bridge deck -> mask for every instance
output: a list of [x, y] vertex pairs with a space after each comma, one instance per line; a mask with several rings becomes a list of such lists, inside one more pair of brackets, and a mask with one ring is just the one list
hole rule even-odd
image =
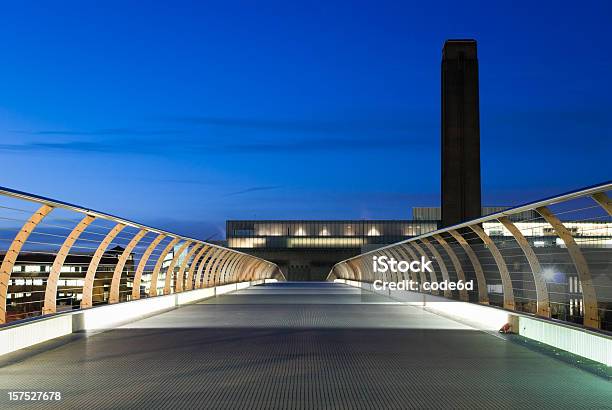
[[0, 369], [0, 408], [8, 405], [6, 391], [61, 391], [63, 398], [61, 403], [22, 402], [21, 408], [133, 408], [138, 407], [239, 409], [284, 408], [370, 409], [451, 407], [456, 408], [579, 407], [602, 408], [611, 406], [612, 386], [605, 380], [523, 347], [413, 307], [403, 305], [378, 295], [362, 296], [359, 290], [342, 285], [325, 283], [280, 283], [255, 287], [181, 308], [109, 331], [76, 339], [68, 343], [3, 365]]

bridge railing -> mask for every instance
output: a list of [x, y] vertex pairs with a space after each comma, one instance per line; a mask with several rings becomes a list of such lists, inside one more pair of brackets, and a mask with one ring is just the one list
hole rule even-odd
[[[473, 281], [473, 290], [451, 290], [427, 292], [451, 299], [501, 307], [509, 311], [520, 312], [579, 324], [595, 329], [612, 331], [612, 202], [609, 195], [612, 183], [608, 182], [517, 207], [460, 224], [433, 231], [401, 242], [380, 248], [337, 263], [329, 273], [328, 280], [341, 279], [372, 283], [378, 280], [392, 282], [411, 281], [419, 283]], [[380, 269], [374, 269], [374, 260], [384, 256], [397, 261], [432, 260], [433, 272], [394, 272], [379, 273]]]
[[116, 303], [222, 285], [271, 278], [284, 280], [284, 276], [276, 265], [268, 261], [214, 244], [176, 234], [87, 208], [35, 195], [0, 187], [0, 324], [36, 316], [47, 315], [63, 311]]

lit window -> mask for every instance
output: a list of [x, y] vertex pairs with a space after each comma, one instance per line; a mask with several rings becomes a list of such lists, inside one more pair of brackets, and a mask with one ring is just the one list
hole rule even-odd
[[379, 231], [376, 227], [373, 227], [368, 231], [367, 236], [380, 236], [380, 232]]

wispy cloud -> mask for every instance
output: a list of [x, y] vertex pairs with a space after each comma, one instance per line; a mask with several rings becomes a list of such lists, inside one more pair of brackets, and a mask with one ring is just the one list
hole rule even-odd
[[25, 131], [21, 130], [11, 131], [15, 133], [34, 135], [47, 135], [70, 136], [148, 136], [179, 135], [183, 135], [187, 133], [187, 130], [149, 129], [125, 128], [106, 128], [108, 129], [88, 130], [45, 130]]
[[326, 133], [344, 131], [351, 127], [347, 124], [330, 122], [302, 121], [298, 120], [279, 120], [257, 119], [237, 118], [225, 117], [188, 116], [186, 117], [177, 117], [173, 119], [176, 121], [193, 125], [199, 125], [216, 126], [267, 131], [294, 132], [303, 132]]
[[280, 152], [294, 152], [292, 153], [331, 151], [337, 152], [356, 151], [368, 151], [380, 149], [419, 148], [424, 148], [438, 141], [427, 137], [416, 138], [407, 135], [403, 136], [383, 136], [361, 137], [328, 137], [302, 138], [291, 140], [261, 141], [257, 142], [239, 143], [228, 145], [227, 149], [237, 152], [259, 153]]
[[[43, 141], [30, 141], [0, 144], [0, 151], [42, 153], [51, 152], [97, 153], [106, 154], [164, 154], [171, 150], [174, 146], [165, 139], [130, 137], [123, 138], [111, 137], [112, 138], [76, 139], [72, 138], [62, 141], [57, 141], [50, 139]], [[179, 148], [183, 145], [178, 144]]]
[[[334, 121], [253, 119], [192, 116], [174, 118], [187, 129], [149, 129], [113, 127], [89, 130], [49, 130], [11, 131], [15, 133], [30, 135], [33, 140], [0, 144], [0, 150], [38, 152], [59, 151], [93, 153], [142, 154], [169, 155], [179, 152], [201, 152], [217, 154], [248, 154], [322, 152], [337, 152], [418, 147], [424, 149], [438, 138], [422, 123], [411, 124], [410, 119], [400, 119], [392, 121], [370, 120], [342, 120]], [[205, 129], [196, 125], [212, 126]]]
[[[424, 115], [420, 115], [416, 113], [410, 113], [391, 118], [367, 118], [359, 117], [333, 120], [301, 119], [292, 120], [280, 119], [255, 119], [235, 117], [191, 116], [174, 117], [169, 119], [183, 124], [205, 126], [229, 128], [235, 128], [269, 132], [296, 133], [335, 134], [356, 135], [378, 133], [388, 134], [393, 133], [404, 133], [420, 129], [424, 124], [431, 125]], [[438, 117], [432, 115], [432, 121], [437, 121]]]
[[282, 186], [256, 186], [233, 192], [224, 195], [222, 196], [227, 197], [239, 195], [246, 194], [254, 192], [263, 191], [273, 190], [282, 188]]
[[111, 145], [97, 142], [75, 141], [69, 141], [67, 142], [59, 142], [55, 143], [43, 142], [31, 142], [19, 144], [0, 144], [0, 150], [9, 151], [60, 151], [58, 150], [81, 152], [117, 152], [117, 148]]
[[126, 139], [102, 141], [83, 141], [43, 142], [38, 141], [8, 144], [0, 144], [0, 151], [25, 152], [47, 152], [58, 151], [92, 153], [166, 155], [184, 151], [224, 154], [260, 154], [284, 152], [289, 153], [320, 152], [348, 152], [383, 149], [415, 148], [424, 149], [436, 141], [431, 138], [415, 138], [407, 136], [376, 136], [371, 138], [361, 137], [309, 137], [290, 139], [265, 139], [254, 141], [229, 143], [222, 141], [209, 141], [203, 138], [196, 140], [189, 138], [174, 140], [172, 144], [164, 140], [142, 139]]
[[210, 181], [202, 179], [203, 180], [191, 179], [183, 179], [177, 178], [167, 179], [145, 178], [134, 178], [137, 180], [157, 183], [162, 184], [175, 184], [198, 185], [204, 185], [209, 186], [213, 184]]

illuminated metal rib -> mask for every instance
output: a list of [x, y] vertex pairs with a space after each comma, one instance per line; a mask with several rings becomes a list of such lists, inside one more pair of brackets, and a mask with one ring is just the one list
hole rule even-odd
[[[437, 234], [432, 236], [442, 247], [449, 256], [455, 270], [458, 280], [466, 282], [466, 280], [464, 272], [460, 262], [457, 256], [448, 243], [444, 238]], [[459, 290], [459, 294], [460, 300], [464, 301], [468, 301], [468, 295], [467, 291], [465, 287]]]
[[250, 259], [246, 259], [245, 263], [243, 265], [238, 273], [238, 280], [241, 282], [250, 280], [249, 277], [249, 273], [250, 269], [254, 266], [257, 261], [257, 260]]
[[551, 315], [549, 298], [547, 288], [547, 286], [542, 274], [542, 269], [538, 259], [535, 253], [527, 240], [516, 226], [506, 217], [497, 218], [513, 236], [519, 245], [528, 261], [531, 269], [536, 290], [537, 306], [537, 314], [541, 316], [548, 317]]
[[224, 278], [226, 282], [235, 283], [239, 281], [237, 275], [238, 270], [243, 264], [243, 262], [248, 258], [244, 255], [243, 255], [237, 254], [239, 255], [235, 255], [233, 263], [229, 266], [226, 273], [229, 277]]
[[163, 293], [167, 295], [171, 293], [171, 286], [172, 280], [174, 276], [174, 271], [180, 257], [188, 247], [192, 243], [189, 241], [185, 241], [180, 247], [173, 255], [171, 262], [166, 271]]
[[486, 283], [486, 279], [481, 265], [479, 260], [474, 251], [465, 239], [460, 233], [455, 230], [447, 231], [459, 244], [467, 255], [471, 262], [473, 267], [477, 282], [478, 291], [479, 295], [479, 303], [484, 304], [489, 304], [488, 291]]
[[45, 297], [42, 314], [51, 314], [56, 312], [56, 302], [58, 282], [61, 274], [61, 270], [68, 255], [72, 247], [83, 231], [94, 221], [95, 217], [90, 215], [85, 215], [81, 221], [76, 225], [65, 240], [60, 249], [55, 256], [53, 264], [49, 273], [45, 290]]
[[242, 257], [240, 261], [236, 266], [234, 269], [234, 273], [233, 274], [236, 282], [242, 282], [242, 280], [241, 276], [244, 270], [248, 265], [250, 260], [250, 258], [246, 257]]
[[599, 204], [608, 214], [608, 215], [612, 216], [612, 201], [605, 192], [600, 192], [592, 195], [593, 200]]
[[[378, 276], [374, 273], [373, 264], [373, 260], [368, 260], [372, 263], [366, 263], [365, 258], [367, 257], [363, 257], [359, 259], [364, 267], [369, 276], [374, 280], [379, 279], [385, 282], [397, 282], [398, 280], [397, 274], [394, 278], [394, 272], [391, 272], [390, 266], [386, 272], [378, 272]], [[386, 256], [388, 261], [394, 256], [386, 249], [382, 249], [379, 251], [374, 253], [372, 256], [378, 256], [379, 258], [382, 256]], [[379, 275], [382, 273], [382, 277]]]
[[[390, 249], [395, 252], [398, 257], [399, 260], [404, 260], [408, 262], [409, 262], [415, 259], [410, 257], [407, 251], [404, 247], [399, 246], [397, 247], [390, 248]], [[406, 279], [409, 279], [416, 283], [420, 282], [417, 276], [417, 273], [409, 269], [407, 273], [408, 273], [409, 277]]]
[[[185, 282], [184, 273], [188, 266], [190, 261], [195, 253], [204, 244], [198, 244], [196, 243], [190, 250], [184, 259], [180, 267], [175, 280], [175, 290], [177, 293], [182, 292], [185, 287], [186, 289]], [[195, 259], [188, 270], [192, 271], [194, 267]]]
[[262, 262], [258, 261], [254, 261], [250, 266], [245, 275], [244, 280], [254, 280], [256, 279], [255, 274], [256, 270], [260, 264]]
[[358, 265], [357, 266], [358, 260], [352, 260], [349, 262], [349, 266], [354, 273], [354, 275], [355, 279], [353, 280], [361, 281], [364, 279], [371, 281], [372, 278], [366, 277], [363, 275]]
[[262, 263], [261, 261], [255, 261], [251, 267], [248, 271], [247, 275], [244, 280], [252, 281], [257, 279], [257, 273], [259, 268]]
[[226, 278], [227, 270], [232, 263], [234, 259], [235, 254], [231, 253], [228, 253], [224, 260], [219, 268], [218, 282], [219, 284], [226, 283], [227, 283]]
[[264, 278], [265, 276], [266, 265], [264, 262], [260, 262], [262, 263], [258, 264], [254, 279], [256, 280], [260, 280]]
[[357, 261], [359, 261], [359, 267], [361, 271], [361, 272], [365, 272], [366, 277], [369, 277], [373, 281], [374, 275], [371, 264], [365, 262], [364, 258], [361, 258]]
[[255, 261], [251, 259], [248, 258], [247, 257], [238, 269], [237, 274], [238, 281], [241, 282], [246, 281], [248, 277], [248, 272], [251, 266], [253, 266], [253, 265]]
[[341, 278], [349, 280], [353, 280], [353, 276], [351, 272], [349, 270], [347, 263], [344, 262], [337, 265], [339, 268], [342, 274]]
[[[420, 246], [415, 242], [410, 242], [409, 245], [411, 245], [421, 256], [425, 258], [426, 261], [430, 260], [428, 256]], [[431, 283], [437, 282], [437, 276], [435, 272], [432, 268], [432, 272], [429, 272], [430, 280]], [[435, 295], [439, 294], [438, 290], [430, 290], [431, 294]], [[420, 271], [422, 273], [422, 277], [425, 277], [425, 271], [424, 273], [422, 268]], [[415, 257], [415, 260], [421, 259]], [[426, 279], [423, 281], [426, 282]]]
[[203, 278], [202, 277], [203, 287], [209, 287], [210, 285], [210, 277], [213, 265], [214, 265], [220, 255], [223, 251], [223, 248], [216, 248], [215, 251], [208, 260], [206, 266]]
[[169, 242], [163, 250], [159, 256], [152, 272], [150, 286], [148, 296], [157, 296], [157, 291], [158, 277], [164, 261], [168, 254], [173, 248], [181, 239], [178, 236]]
[[498, 268], [498, 270], [502, 282], [503, 294], [503, 307], [507, 309], [514, 310], [515, 306], [513, 287], [509, 272], [506, 264], [501, 253], [493, 241], [484, 231], [479, 225], [472, 225], [468, 227], [477, 234], [487, 247], [492, 255]]
[[148, 246], [140, 260], [134, 276], [134, 279], [132, 293], [132, 299], [136, 300], [140, 298], [140, 287], [142, 275], [149, 258], [152, 253], [162, 240], [166, 238], [166, 235], [162, 233], [157, 236]]
[[202, 258], [198, 267], [198, 270], [194, 280], [194, 288], [198, 289], [203, 287], [203, 283], [204, 281], [203, 276], [205, 276], [205, 268], [207, 268], [210, 258], [217, 252], [218, 248], [211, 246], [205, 253]]
[[84, 281], [82, 295], [81, 308], [87, 308], [92, 307], [93, 303], [92, 299], [93, 297], [93, 286], [99, 262], [109, 246], [115, 238], [126, 226], [122, 223], [117, 223], [109, 233], [105, 237], [96, 250], [90, 262]]
[[[411, 260], [415, 261], [420, 259], [415, 253], [413, 249], [407, 244], [403, 244], [399, 246], [398, 247], [398, 248], [406, 252], [410, 255], [410, 260]], [[418, 273], [419, 275], [419, 279], [414, 279], [418, 282], [420, 281], [420, 285], [428, 281], [425, 274], [421, 269]], [[416, 278], [417, 273], [415, 273], [414, 272], [415, 278]]]
[[[450, 279], [446, 265], [440, 254], [435, 247], [431, 244], [427, 238], [422, 238], [420, 241], [427, 247], [432, 254], [434, 259], [437, 263], [441, 270], [443, 280], [449, 282]], [[443, 291], [445, 297], [452, 298], [452, 291], [447, 288]]]
[[120, 282], [123, 270], [126, 263], [133, 250], [144, 236], [149, 232], [145, 229], [141, 229], [131, 240], [126, 247], [122, 253], [114, 270], [113, 276], [111, 282], [109, 298], [109, 304], [118, 303], [120, 300], [119, 292]]
[[225, 257], [226, 257], [229, 251], [224, 249], [220, 252], [219, 256], [216, 260], [212, 266], [211, 270], [212, 274], [212, 281], [211, 285], [216, 287], [219, 283], [220, 271], [220, 265], [225, 261]]
[[593, 328], [599, 328], [600, 326], [596, 294], [593, 286], [591, 274], [586, 260], [570, 232], [556, 216], [546, 207], [542, 206], [535, 209], [553, 228], [560, 239], [564, 242], [573, 262], [581, 284], [583, 298], [585, 307], [584, 312], [584, 325]]
[[36, 227], [54, 208], [45, 204], [40, 207], [25, 223], [15, 237], [5, 255], [0, 270], [0, 324], [6, 323], [6, 303], [8, 291], [8, 285], [13, 269], [13, 267], [23, 246], [32, 232]]
[[190, 290], [194, 289], [195, 286], [194, 281], [195, 279], [197, 282], [196, 273], [196, 265], [199, 270], [199, 267], [202, 263], [202, 259], [204, 255], [210, 248], [210, 246], [204, 244], [201, 249], [194, 258], [192, 263], [189, 269], [185, 286], [185, 290], [189, 291]]

